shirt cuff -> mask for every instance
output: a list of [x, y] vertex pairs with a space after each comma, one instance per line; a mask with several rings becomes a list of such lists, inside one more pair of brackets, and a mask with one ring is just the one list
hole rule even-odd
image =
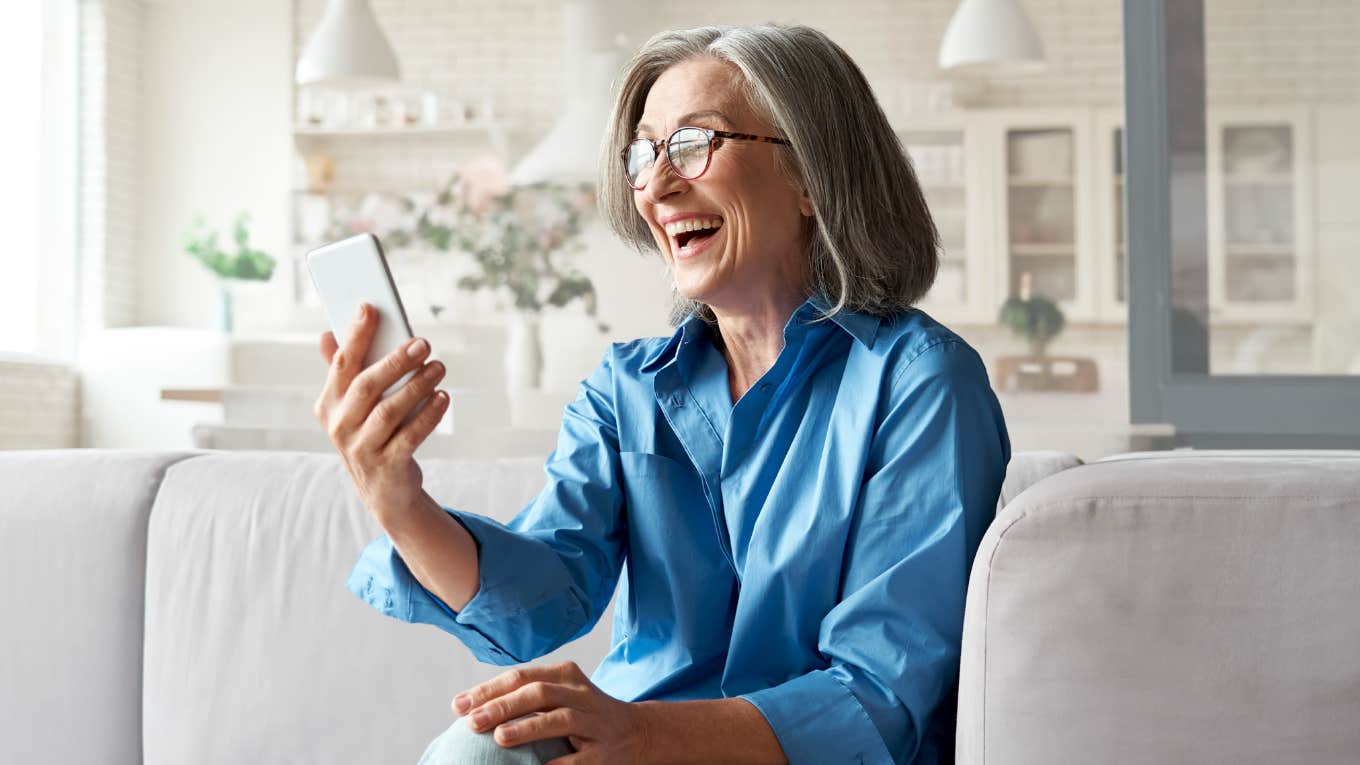
[[347, 589], [385, 615], [408, 622], [430, 624], [460, 639], [482, 663], [504, 666], [528, 661], [545, 652], [543, 646], [559, 637], [564, 614], [577, 616], [564, 622], [579, 624], [583, 615], [576, 599], [540, 586], [544, 582], [562, 582], [563, 576], [551, 566], [562, 564], [549, 549], [519, 549], [542, 544], [525, 538], [494, 521], [471, 513], [443, 508], [464, 526], [477, 543], [479, 566], [479, 586], [476, 595], [457, 613], [425, 587], [415, 578], [386, 534], [373, 541], [364, 550], [346, 582]]
[[815, 670], [774, 687], [738, 696], [754, 705], [767, 720], [791, 765], [832, 765], [836, 763], [858, 763], [864, 765], [894, 765], [894, 761], [869, 716], [852, 692], [826, 671]]

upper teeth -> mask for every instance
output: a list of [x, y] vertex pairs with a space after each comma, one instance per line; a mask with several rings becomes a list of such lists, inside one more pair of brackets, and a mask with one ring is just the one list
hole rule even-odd
[[675, 222], [665, 225], [665, 231], [670, 236], [675, 236], [683, 232], [691, 231], [710, 228], [717, 228], [721, 226], [722, 222], [718, 217], [713, 219], [689, 219]]

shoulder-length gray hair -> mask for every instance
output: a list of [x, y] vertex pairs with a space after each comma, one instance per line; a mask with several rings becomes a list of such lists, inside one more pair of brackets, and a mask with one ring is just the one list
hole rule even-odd
[[[912, 166], [861, 70], [841, 47], [820, 31], [808, 27], [766, 24], [751, 26], [709, 26], [659, 33], [646, 42], [623, 70], [600, 165], [600, 211], [612, 230], [638, 252], [659, 254], [652, 232], [634, 206], [632, 189], [626, 184], [621, 152], [634, 136], [649, 90], [665, 69], [701, 55], [729, 62], [743, 73], [745, 95], [753, 109], [770, 121], [791, 146], [779, 146], [782, 171], [805, 189], [815, 208], [806, 254], [810, 290], [823, 293], [832, 305], [827, 315], [846, 309], [886, 316], [911, 308], [931, 288], [938, 268], [938, 234]], [[711, 309], [678, 295], [671, 323], [676, 323], [692, 310], [712, 321]]]

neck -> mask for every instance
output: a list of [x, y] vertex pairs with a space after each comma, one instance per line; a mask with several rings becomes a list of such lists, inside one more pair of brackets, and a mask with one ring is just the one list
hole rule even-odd
[[736, 309], [710, 306], [716, 318], [728, 369], [728, 380], [733, 402], [737, 401], [774, 363], [784, 346], [783, 330], [792, 314], [807, 297], [789, 293]]

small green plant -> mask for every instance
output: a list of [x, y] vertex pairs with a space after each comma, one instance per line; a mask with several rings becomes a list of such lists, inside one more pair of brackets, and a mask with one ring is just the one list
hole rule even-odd
[[266, 281], [272, 277], [276, 261], [273, 257], [258, 249], [249, 246], [248, 215], [243, 211], [237, 216], [232, 229], [232, 238], [236, 248], [235, 252], [229, 252], [219, 247], [219, 236], [217, 230], [207, 230], [202, 214], [196, 217], [192, 226], [184, 235], [183, 244], [185, 251], [223, 279]]
[[1034, 356], [1043, 358], [1047, 344], [1061, 332], [1065, 324], [1065, 319], [1061, 310], [1055, 302], [1041, 295], [1037, 295], [1030, 297], [1019, 297], [1013, 296], [1005, 301], [1001, 307], [998, 316], [998, 322], [1023, 337], [1027, 341]]

